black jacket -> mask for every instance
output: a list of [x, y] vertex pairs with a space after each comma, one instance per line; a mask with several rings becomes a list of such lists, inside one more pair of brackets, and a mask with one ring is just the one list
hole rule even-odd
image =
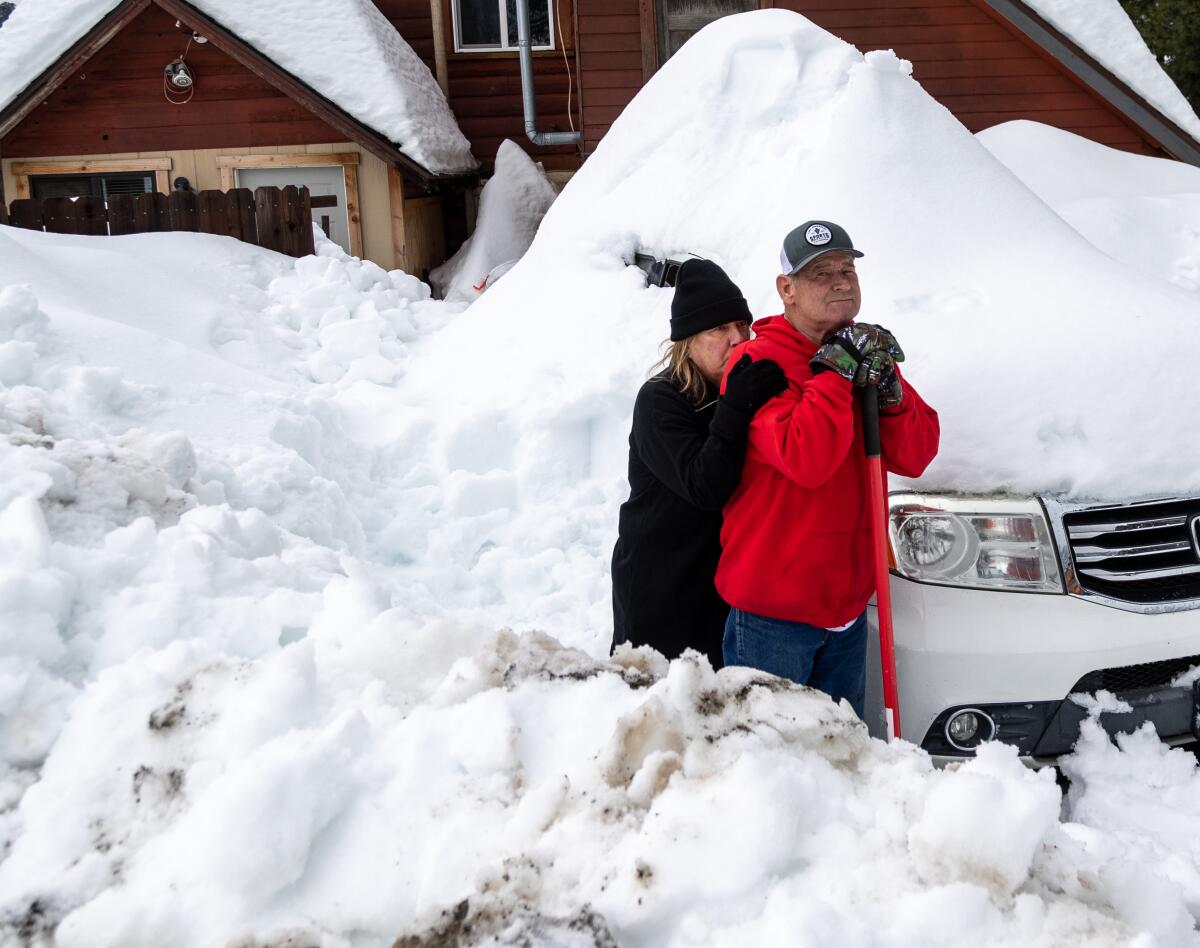
[[635, 402], [630, 440], [629, 473], [630, 497], [619, 509], [619, 535], [613, 556], [614, 647], [623, 642], [650, 645], [672, 659], [689, 647], [708, 655], [715, 669], [721, 667], [721, 644], [728, 607], [717, 593], [713, 582], [720, 554], [721, 510], [740, 480], [750, 417], [718, 400], [712, 391], [697, 408], [668, 379], [658, 375], [643, 385]]

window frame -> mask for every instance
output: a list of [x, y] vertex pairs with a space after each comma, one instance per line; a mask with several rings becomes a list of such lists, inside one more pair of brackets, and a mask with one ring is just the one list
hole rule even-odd
[[136, 172], [154, 175], [156, 190], [165, 194], [170, 194], [170, 181], [173, 159], [168, 157], [157, 158], [54, 160], [14, 160], [10, 169], [16, 185], [16, 198], [31, 198], [31, 177], [45, 175], [52, 176], [85, 175], [125, 172]]
[[[497, 45], [463, 45], [461, 41], [460, 14], [461, 0], [448, 0], [452, 22], [452, 51], [457, 54], [502, 53], [517, 53], [519, 49], [516, 35], [509, 37], [507, 17], [507, 0], [494, 0], [500, 12], [501, 43]], [[555, 0], [529, 0], [530, 3], [545, 3], [547, 9], [550, 43], [546, 46], [531, 44], [531, 52], [552, 52], [558, 49], [556, 38], [557, 33], [556, 4]]]

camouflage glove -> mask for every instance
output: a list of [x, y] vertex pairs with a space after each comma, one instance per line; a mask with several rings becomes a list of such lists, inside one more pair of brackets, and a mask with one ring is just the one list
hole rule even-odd
[[[855, 386], [861, 386], [878, 384], [884, 374], [895, 367], [893, 357], [865, 332], [859, 332], [856, 324], [839, 330], [829, 336], [809, 362], [814, 375], [824, 371], [834, 371]], [[860, 341], [869, 347], [865, 350], [860, 347]]]
[[838, 331], [838, 334], [845, 333], [848, 337], [864, 355], [879, 350], [887, 352], [894, 362], [904, 362], [905, 355], [893, 334], [882, 326], [866, 323], [854, 323]]
[[901, 406], [903, 398], [903, 385], [893, 366], [893, 367], [882, 376], [878, 384], [877, 392], [881, 411], [894, 410]]

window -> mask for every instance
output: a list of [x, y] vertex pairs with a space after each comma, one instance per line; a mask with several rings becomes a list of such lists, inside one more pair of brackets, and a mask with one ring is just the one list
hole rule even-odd
[[[518, 48], [518, 36], [516, 0], [452, 0], [455, 37], [455, 50], [461, 52], [514, 50]], [[527, 0], [529, 8], [531, 43], [534, 49], [554, 49], [552, 0]]]
[[135, 194], [155, 191], [155, 172], [149, 171], [93, 174], [30, 175], [30, 182], [33, 198], [41, 200], [56, 197], [94, 196], [105, 198], [112, 194]]

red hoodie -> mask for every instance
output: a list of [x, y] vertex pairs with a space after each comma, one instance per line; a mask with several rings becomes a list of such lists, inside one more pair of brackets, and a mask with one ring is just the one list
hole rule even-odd
[[[789, 389], [766, 404], [753, 418], [741, 481], [725, 508], [716, 588], [729, 605], [755, 614], [833, 629], [860, 616], [875, 588], [863, 437], [854, 388], [834, 371], [814, 376], [808, 364], [818, 348], [779, 315], [754, 323], [755, 337], [734, 350], [727, 364], [732, 367], [743, 354], [776, 360], [787, 376]], [[938, 416], [905, 380], [901, 408], [880, 417], [881, 455], [885, 469], [911, 478], [921, 474], [936, 454], [939, 438]]]

